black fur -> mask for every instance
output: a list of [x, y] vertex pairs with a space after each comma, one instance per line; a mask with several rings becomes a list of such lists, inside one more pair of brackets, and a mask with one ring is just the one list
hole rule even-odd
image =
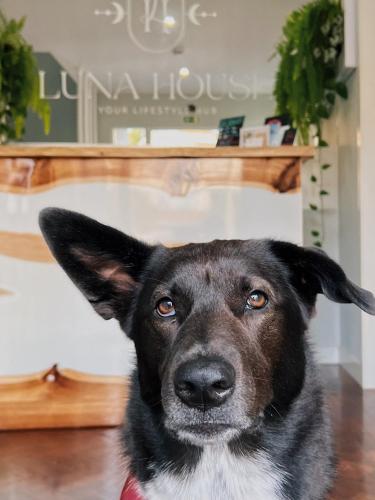
[[[143, 485], [153, 479], [168, 464], [175, 475], [194, 469], [202, 455], [202, 447], [180, 438], [180, 428], [193, 424], [195, 436], [207, 438], [204, 424], [206, 420], [231, 425], [237, 432], [227, 443], [234, 455], [251, 456], [256, 450], [265, 450], [277, 466], [288, 472], [283, 488], [284, 498], [295, 500], [322, 500], [331, 485], [334, 470], [331, 432], [322, 389], [307, 337], [308, 322], [314, 308], [317, 294], [322, 293], [335, 302], [353, 303], [371, 314], [375, 314], [375, 301], [373, 295], [350, 282], [340, 267], [319, 250], [302, 248], [292, 244], [268, 240], [218, 241], [169, 249], [162, 246], [152, 247], [81, 215], [58, 209], [47, 209], [41, 213], [40, 223], [43, 233], [57, 260], [94, 307], [105, 319], [115, 317], [136, 346], [137, 367], [133, 374], [124, 430], [124, 441], [132, 472]], [[247, 395], [246, 403], [241, 403], [236, 392], [229, 403], [205, 412], [185, 407], [174, 394], [172, 380], [177, 366], [189, 359], [211, 354], [225, 358], [242, 376], [235, 390]], [[255, 288], [267, 289], [269, 301], [262, 311], [247, 310], [245, 305], [249, 292]], [[157, 301], [164, 296], [172, 297], [177, 315], [171, 319], [162, 319], [154, 312]], [[250, 424], [241, 427], [245, 417]]]

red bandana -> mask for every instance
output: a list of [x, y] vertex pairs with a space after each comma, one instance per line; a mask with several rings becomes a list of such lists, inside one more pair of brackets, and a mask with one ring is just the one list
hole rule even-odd
[[125, 485], [122, 492], [120, 500], [144, 500], [142, 496], [140, 495], [138, 491], [137, 480], [134, 476], [130, 475], [129, 475], [126, 480]]

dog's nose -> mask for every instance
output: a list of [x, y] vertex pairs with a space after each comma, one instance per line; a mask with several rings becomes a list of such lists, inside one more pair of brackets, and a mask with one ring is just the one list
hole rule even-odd
[[175, 374], [174, 382], [176, 395], [188, 406], [197, 408], [203, 411], [222, 404], [227, 400], [234, 390], [235, 378], [235, 371], [232, 365], [225, 361], [221, 360], [206, 358], [199, 358], [192, 361], [188, 361], [179, 366]]

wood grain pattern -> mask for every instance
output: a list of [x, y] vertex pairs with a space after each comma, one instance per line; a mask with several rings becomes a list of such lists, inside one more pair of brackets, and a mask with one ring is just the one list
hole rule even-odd
[[38, 234], [28, 233], [21, 233], [5, 231], [0, 231], [0, 255], [6, 256], [27, 261], [49, 263], [55, 261], [42, 236]]
[[0, 377], [0, 430], [83, 427], [117, 426], [122, 423], [127, 393], [127, 384], [125, 379], [120, 377], [94, 376], [71, 370], [59, 370], [56, 365], [49, 370], [29, 376], [11, 377]]
[[96, 429], [52, 430], [5, 432], [0, 432], [0, 500], [119, 500], [126, 475], [126, 468], [121, 455], [120, 434], [118, 428]]
[[330, 404], [336, 441], [336, 451], [338, 459], [338, 468], [336, 481], [332, 492], [327, 500], [375, 500], [375, 390], [362, 390], [358, 383], [343, 370], [337, 367], [325, 367], [326, 378], [330, 381], [329, 388]]
[[311, 146], [288, 146], [257, 148], [225, 147], [218, 148], [214, 147], [197, 148], [189, 147], [183, 148], [147, 147], [116, 147], [109, 145], [84, 146], [71, 144], [70, 145], [60, 146], [41, 145], [3, 146], [0, 147], [0, 157], [11, 158], [65, 157], [84, 158], [188, 158], [269, 158], [273, 157], [277, 158], [284, 157], [302, 158], [306, 159], [314, 157], [315, 153], [315, 148]]
[[[28, 233], [21, 233], [5, 231], [0, 231], [0, 255], [31, 262], [46, 263], [56, 263], [56, 261], [49, 249], [44, 239], [40, 234]], [[163, 244], [170, 248], [181, 246], [187, 243], [182, 242], [164, 242]], [[0, 295], [9, 295], [13, 293], [4, 289], [0, 289]]]
[[185, 196], [192, 189], [220, 186], [254, 186], [276, 192], [284, 193], [300, 189], [300, 157], [285, 157], [221, 158], [63, 158], [14, 158], [0, 159], [0, 191], [19, 194], [30, 194], [48, 190], [61, 185], [84, 182], [124, 182], [130, 184], [143, 185], [163, 190], [174, 196]]
[[[125, 465], [121, 455], [120, 434], [118, 429], [109, 429], [59, 430], [0, 432], [0, 500], [118, 500], [126, 475]], [[325, 367], [321, 369], [328, 386], [328, 392], [334, 429], [336, 436], [339, 470], [335, 486], [328, 500], [375, 500], [375, 391], [363, 391], [343, 370], [336, 366]]]

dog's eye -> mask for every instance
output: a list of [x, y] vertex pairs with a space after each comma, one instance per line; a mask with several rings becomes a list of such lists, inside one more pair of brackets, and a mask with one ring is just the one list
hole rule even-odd
[[267, 302], [268, 304], [268, 299], [267, 295], [263, 292], [259, 290], [253, 290], [250, 294], [246, 302], [246, 307], [249, 309], [261, 309], [266, 306]]
[[167, 297], [166, 297], [159, 300], [156, 306], [156, 311], [159, 316], [164, 317], [168, 317], [175, 316], [176, 312], [174, 306], [174, 305], [171, 299]]

